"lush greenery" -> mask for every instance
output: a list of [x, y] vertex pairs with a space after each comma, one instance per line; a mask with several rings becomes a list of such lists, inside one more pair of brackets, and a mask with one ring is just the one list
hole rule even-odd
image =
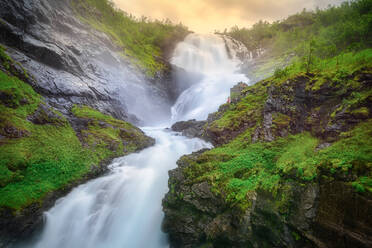
[[[39, 104], [43, 104], [40, 96], [34, 92], [31, 87], [18, 79], [7, 75], [3, 72], [0, 72], [0, 90], [2, 95], [7, 94], [7, 103], [3, 101], [0, 107], [1, 117], [1, 131], [3, 136], [0, 147], [0, 164], [1, 176], [0, 181], [1, 185], [0, 192], [0, 207], [8, 206], [14, 208], [25, 206], [41, 198], [45, 193], [58, 188], [80, 177], [89, 170], [91, 159], [84, 151], [74, 131], [65, 119], [61, 117], [60, 121], [54, 125], [35, 125], [27, 120], [27, 116], [32, 114], [37, 108]], [[9, 129], [20, 134], [15, 137], [9, 137]]]
[[72, 109], [72, 113], [77, 117], [88, 120], [88, 124], [86, 128], [81, 131], [81, 138], [84, 144], [90, 148], [94, 153], [97, 156], [102, 159], [121, 156], [121, 155], [136, 151], [144, 146], [144, 144], [149, 144], [149, 139], [144, 134], [131, 124], [125, 121], [119, 120], [107, 115], [105, 115], [98, 111], [86, 106], [74, 106]]
[[[8, 207], [14, 210], [19, 210], [32, 203], [41, 202], [47, 193], [63, 188], [76, 181], [81, 179], [104, 160], [123, 155], [141, 148], [148, 138], [139, 130], [130, 124], [123, 121], [118, 120], [85, 106], [75, 106], [72, 111], [74, 115], [87, 125], [81, 132], [80, 141], [76, 132], [71, 126], [68, 120], [55, 110], [45, 105], [41, 96], [34, 91], [32, 87], [9, 73], [0, 70], [0, 208]], [[0, 50], [1, 60], [4, 68], [12, 68], [14, 62], [7, 56], [2, 46]], [[39, 122], [35, 123], [30, 119], [34, 115], [38, 115]], [[49, 115], [45, 111], [50, 111]]]
[[129, 57], [150, 75], [154, 75], [159, 70], [163, 69], [163, 59], [164, 53], [173, 46], [175, 42], [183, 39], [189, 32], [186, 27], [181, 24], [175, 25], [168, 20], [163, 21], [155, 20], [151, 20], [144, 17], [138, 19], [116, 8], [112, 2], [108, 0], [73, 0], [72, 2], [75, 9], [82, 19], [90, 24], [97, 29], [106, 33], [111, 36]]
[[[268, 86], [288, 89], [281, 92], [280, 96], [290, 106], [293, 101], [291, 94], [294, 88], [286, 82], [290, 81], [295, 84], [298, 77], [303, 77], [298, 75], [283, 81], [278, 81], [274, 78], [246, 88], [242, 93], [247, 95], [237, 103], [223, 109], [218, 119], [209, 124], [207, 129], [220, 135], [226, 135], [226, 144], [206, 152], [195, 158], [186, 156], [182, 158], [189, 166], [184, 169], [188, 183], [193, 184], [207, 180], [213, 187], [215, 193], [222, 196], [227, 202], [233, 206], [237, 205], [243, 209], [251, 204], [250, 197], [246, 196], [258, 189], [264, 189], [275, 193], [279, 189], [283, 190], [282, 186], [284, 182], [294, 180], [304, 183], [326, 177], [330, 179], [351, 177], [347, 181], [358, 192], [372, 191], [372, 120], [363, 121], [357, 126], [349, 131], [340, 134], [334, 143], [329, 147], [322, 149], [317, 148], [324, 140], [316, 135], [317, 132], [313, 130], [283, 137], [275, 135], [275, 130], [288, 129], [295, 116], [289, 116], [278, 112], [273, 114], [273, 124], [271, 128], [275, 136], [275, 141], [269, 142], [260, 141], [254, 142], [252, 138], [254, 131], [262, 125], [262, 110], [268, 96], [266, 90]], [[334, 95], [344, 95], [344, 99], [339, 98], [338, 108], [333, 111], [333, 106], [322, 106], [323, 118], [329, 121], [329, 125], [334, 124], [335, 116], [341, 112], [349, 114], [354, 118], [363, 120], [368, 119], [370, 115], [368, 107], [372, 101], [372, 90], [360, 83], [358, 73], [344, 81], [332, 81], [330, 78], [326, 86], [317, 82], [325, 79], [313, 75], [306, 86], [315, 96], [320, 87], [331, 87]], [[240, 131], [240, 135], [235, 138], [229, 137], [226, 133]], [[314, 105], [313, 113], [318, 112], [321, 106]], [[315, 128], [316, 125], [311, 118], [306, 121]], [[364, 69], [363, 72], [371, 73], [370, 69]], [[245, 123], [251, 123], [247, 126], [243, 128]], [[346, 87], [350, 93], [345, 92]]]
[[[372, 91], [369, 85], [362, 84], [361, 75], [372, 75], [372, 49], [368, 48], [352, 52], [344, 52], [336, 56], [329, 58], [314, 57], [309, 67], [306, 59], [300, 60], [283, 69], [276, 70], [273, 76], [254, 85], [245, 88], [241, 93], [241, 98], [237, 103], [221, 105], [219, 112], [213, 114], [216, 118], [206, 126], [207, 132], [214, 134], [219, 142], [226, 144], [204, 153], [197, 158], [183, 157], [190, 166], [185, 168], [184, 172], [190, 184], [207, 180], [213, 187], [215, 193], [221, 195], [230, 204], [244, 208], [251, 204], [249, 194], [258, 189], [264, 189], [275, 193], [278, 189], [283, 190], [283, 183], [294, 180], [304, 183], [326, 177], [331, 180], [341, 175], [341, 178], [351, 177], [346, 181], [358, 192], [372, 192], [372, 134], [370, 114], [370, 105], [372, 101]], [[295, 101], [295, 91], [302, 87], [313, 97], [313, 106], [305, 123], [310, 127], [310, 132], [306, 132], [280, 137], [279, 132], [283, 130], [288, 130], [291, 124], [298, 122]], [[253, 135], [258, 128], [262, 128], [264, 107], [270, 92], [280, 98], [286, 110], [282, 113], [276, 112], [272, 114], [272, 124], [271, 129], [275, 139], [271, 142], [264, 142], [259, 136], [257, 141], [253, 142]], [[319, 114], [327, 125], [334, 125], [338, 118], [351, 118], [355, 120], [360, 120], [360, 124], [332, 140], [333, 144], [329, 147], [322, 149], [317, 149], [318, 145], [325, 141], [321, 125], [311, 113]], [[327, 96], [335, 99], [332, 104], [317, 105], [316, 100], [324, 91], [328, 91]], [[342, 125], [347, 125], [345, 119]], [[300, 87], [301, 82], [306, 84]]]
[[[295, 61], [298, 70], [305, 68], [308, 73], [312, 70], [326, 65], [330, 59], [338, 56], [338, 59], [331, 62], [336, 63], [348, 63], [351, 54], [372, 47], [372, 0], [354, 0], [356, 1], [345, 2], [339, 6], [325, 9], [317, 9], [314, 11], [308, 11], [305, 9], [300, 13], [291, 16], [283, 20], [270, 23], [265, 21], [261, 21], [257, 23], [250, 28], [242, 28], [234, 27], [229, 31], [225, 30], [224, 34], [229, 35], [242, 42], [252, 51], [263, 49], [269, 51], [256, 62], [251, 77], [261, 79], [272, 76], [276, 68], [275, 76], [281, 76], [287, 72], [280, 70]], [[346, 59], [341, 55], [346, 53]]]
[[225, 33], [243, 42], [249, 49], [253, 50], [265, 47], [273, 47], [272, 52], [289, 54], [294, 53], [299, 56], [307, 55], [310, 45], [312, 48], [315, 56], [323, 58], [332, 57], [346, 50], [355, 51], [372, 46], [372, 0], [354, 0], [356, 1], [345, 2], [337, 7], [331, 7], [324, 10], [318, 9], [314, 11], [308, 11], [305, 9], [300, 13], [291, 16], [282, 21], [278, 21], [271, 23], [263, 21], [258, 22], [251, 28], [243, 28], [233, 27], [229, 32], [225, 31]]

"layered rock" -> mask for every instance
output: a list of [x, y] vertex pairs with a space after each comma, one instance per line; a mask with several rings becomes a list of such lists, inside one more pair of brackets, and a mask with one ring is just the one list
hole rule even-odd
[[107, 35], [95, 30], [87, 24], [82, 23], [71, 7], [68, 0], [58, 1], [49, 1], [43, 0], [25, 1], [8, 0], [0, 2], [0, 42], [8, 47], [8, 52], [14, 60], [20, 63], [33, 77], [33, 87], [44, 96], [50, 105], [57, 108], [63, 113], [67, 113], [73, 104], [81, 104], [88, 105], [112, 116], [134, 122], [146, 119], [150, 121], [152, 116], [147, 116], [143, 113], [150, 110], [166, 117], [169, 113], [163, 109], [169, 109], [170, 99], [166, 83], [159, 83], [168, 80], [165, 73], [161, 73], [154, 78], [148, 78], [140, 70], [129, 63], [129, 59], [124, 57], [121, 49], [113, 43]]
[[182, 135], [190, 138], [198, 137], [203, 139], [204, 133], [204, 125], [208, 122], [204, 121], [196, 121], [194, 118], [193, 120], [185, 121], [181, 121], [174, 124], [173, 124], [171, 128], [174, 131], [183, 133], [182, 134]]
[[204, 135], [218, 148], [208, 151], [203, 151], [182, 157], [178, 162], [178, 168], [170, 172], [169, 191], [162, 202], [165, 215], [163, 230], [170, 234], [171, 247], [371, 247], [372, 224], [371, 220], [372, 198], [370, 185], [371, 169], [370, 165], [372, 154], [371, 149], [371, 97], [370, 93], [372, 76], [369, 69], [365, 68], [343, 79], [342, 83], [329, 80], [322, 81], [314, 75], [302, 75], [282, 81], [268, 80], [234, 92], [237, 101], [220, 107], [219, 111], [210, 115], [203, 129]]
[[[27, 84], [7, 71], [0, 70], [0, 168], [2, 174], [0, 178], [0, 247], [8, 247], [14, 241], [28, 237], [43, 224], [43, 212], [52, 207], [57, 199], [63, 196], [76, 186], [100, 175], [107, 171], [107, 167], [111, 160], [117, 157], [141, 150], [154, 144], [154, 139], [146, 136], [143, 131], [127, 122], [113, 118], [89, 107], [74, 105], [67, 119], [59, 111], [51, 106]], [[11, 61], [5, 61], [0, 57], [0, 64], [7, 64], [9, 68], [14, 68]]]

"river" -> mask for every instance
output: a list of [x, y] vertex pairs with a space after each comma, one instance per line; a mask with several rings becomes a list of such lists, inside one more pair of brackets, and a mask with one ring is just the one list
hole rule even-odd
[[194, 80], [190, 85], [179, 97], [172, 109], [172, 119], [163, 121], [166, 125], [154, 127], [143, 127], [146, 134], [156, 139], [155, 145], [140, 152], [114, 160], [110, 167], [110, 172], [106, 175], [88, 182], [76, 188], [66, 196], [58, 200], [53, 208], [45, 213], [45, 225], [41, 233], [35, 241], [21, 247], [50, 248], [168, 248], [167, 236], [161, 230], [161, 225], [163, 214], [161, 205], [162, 199], [167, 191], [168, 171], [176, 167], [176, 161], [183, 155], [205, 148], [210, 148], [211, 145], [199, 139], [192, 139], [184, 137], [165, 128], [176, 121], [192, 119], [206, 119], [208, 114], [217, 110], [219, 105], [223, 104], [229, 95], [229, 89], [239, 81], [249, 81], [244, 75], [238, 72], [239, 61], [229, 56], [225, 43], [222, 38], [212, 35], [201, 35], [191, 34], [182, 42], [176, 48], [171, 62], [184, 70], [183, 77], [190, 75], [189, 80]]

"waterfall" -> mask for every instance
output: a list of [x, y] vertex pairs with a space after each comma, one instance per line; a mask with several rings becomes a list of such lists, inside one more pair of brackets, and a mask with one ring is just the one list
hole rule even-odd
[[[190, 80], [197, 80], [194, 82], [190, 82], [191, 87], [186, 90], [180, 95], [172, 109], [172, 120], [176, 121], [194, 119], [201, 120], [205, 120], [209, 113], [217, 111], [219, 106], [227, 101], [229, 94], [229, 89], [239, 82], [247, 82], [249, 81], [244, 74], [238, 72], [241, 61], [235, 55], [235, 53], [228, 53], [227, 48], [228, 44], [222, 37], [215, 35], [203, 35], [191, 34], [182, 42], [176, 47], [173, 58], [171, 60], [172, 64], [183, 69], [190, 75], [199, 75], [199, 77], [190, 77]], [[183, 78], [185, 74], [183, 71]], [[182, 80], [185, 81], [184, 77]]]
[[[163, 217], [161, 202], [167, 190], [168, 171], [176, 167], [176, 161], [183, 155], [205, 148], [211, 148], [210, 144], [196, 138], [190, 139], [166, 130], [162, 127], [148, 127], [143, 128], [146, 134], [156, 139], [156, 145], [135, 154], [116, 159], [110, 166], [110, 173], [100, 178], [91, 181], [76, 188], [70, 193], [56, 202], [55, 206], [45, 213], [46, 223], [40, 236], [32, 244], [22, 245], [20, 247], [52, 248], [168, 248], [167, 236], [161, 231], [161, 224]], [[201, 119], [206, 118], [209, 113], [217, 110], [218, 106], [226, 101], [231, 87], [239, 81], [248, 81], [246, 77], [237, 72], [239, 61], [228, 54], [224, 40], [217, 36], [204, 36], [192, 34], [177, 46], [171, 62], [184, 70], [190, 79], [199, 79], [194, 82], [189, 82], [191, 86], [181, 94], [172, 109], [173, 121], [192, 118]]]

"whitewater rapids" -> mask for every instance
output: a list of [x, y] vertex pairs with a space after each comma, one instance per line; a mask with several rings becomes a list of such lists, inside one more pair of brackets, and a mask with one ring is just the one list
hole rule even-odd
[[[114, 160], [110, 167], [110, 173], [100, 178], [91, 181], [76, 188], [65, 197], [58, 200], [53, 208], [45, 213], [46, 224], [41, 233], [35, 241], [20, 247], [51, 248], [164, 248], [169, 247], [167, 237], [161, 230], [161, 224], [163, 217], [161, 201], [167, 191], [168, 171], [176, 167], [176, 162], [181, 156], [205, 148], [211, 148], [210, 144], [196, 138], [192, 139], [181, 136], [162, 127], [148, 127], [143, 129], [146, 134], [156, 139], [156, 145], [134, 154]], [[238, 72], [239, 61], [228, 53], [224, 40], [220, 37], [212, 35], [205, 36], [192, 34], [176, 47], [171, 63], [184, 70], [182, 75], [188, 79], [196, 79], [179, 97], [172, 109], [172, 120], [163, 120], [168, 126], [177, 120], [198, 119], [205, 119], [209, 113], [217, 110], [218, 106], [226, 102], [231, 87], [241, 81], [248, 82], [247, 78], [242, 74]]]

